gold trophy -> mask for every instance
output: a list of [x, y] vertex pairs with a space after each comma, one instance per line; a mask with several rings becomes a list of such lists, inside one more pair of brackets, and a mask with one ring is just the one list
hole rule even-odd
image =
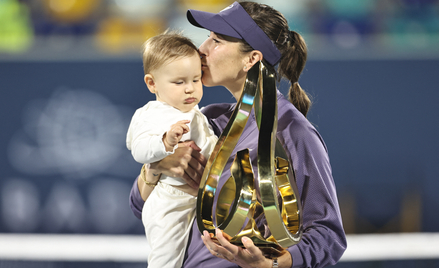
[[[302, 211], [293, 169], [288, 160], [288, 156], [276, 136], [277, 130], [277, 100], [275, 76], [260, 62], [252, 67], [248, 72], [244, 87], [243, 92], [229, 121], [220, 137], [206, 165], [199, 187], [197, 203], [197, 223], [201, 234], [206, 229], [210, 234], [215, 234], [215, 228], [221, 229], [234, 245], [243, 246], [241, 240], [243, 236], [249, 237], [266, 255], [277, 256], [286, 248], [296, 244], [300, 241], [302, 234]], [[231, 167], [231, 176], [217, 194], [218, 181], [227, 162], [243, 131], [253, 107], [259, 131], [257, 163], [259, 179], [255, 180], [248, 149], [238, 151]], [[258, 228], [255, 219], [264, 215], [271, 233], [270, 237], [264, 237]]]

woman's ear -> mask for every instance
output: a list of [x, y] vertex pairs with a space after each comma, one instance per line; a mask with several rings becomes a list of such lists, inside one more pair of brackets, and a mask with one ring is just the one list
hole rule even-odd
[[155, 84], [153, 76], [150, 74], [146, 74], [144, 77], [144, 81], [146, 85], [151, 93], [155, 94], [156, 92]]
[[251, 51], [248, 57], [248, 60], [244, 67], [244, 71], [246, 71], [246, 72], [255, 64], [263, 59], [263, 55], [260, 51], [256, 50], [252, 50], [254, 51]]

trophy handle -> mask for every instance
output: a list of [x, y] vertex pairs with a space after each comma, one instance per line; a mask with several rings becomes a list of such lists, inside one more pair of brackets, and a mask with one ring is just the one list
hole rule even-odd
[[[215, 234], [215, 227], [223, 230], [226, 236], [230, 238], [231, 243], [242, 246], [241, 237], [248, 236], [266, 255], [280, 255], [283, 249], [296, 244], [300, 241], [302, 234], [302, 211], [293, 169], [289, 162], [285, 150], [276, 136], [277, 130], [277, 96], [275, 76], [259, 61], [249, 70], [242, 94], [230, 119], [219, 139], [206, 165], [199, 187], [197, 203], [197, 223], [201, 234], [206, 229], [210, 234]], [[256, 190], [254, 177], [248, 148], [237, 153], [231, 168], [231, 176], [225, 183], [217, 197], [216, 208], [213, 213], [214, 203], [219, 179], [226, 164], [243, 131], [253, 106], [259, 130], [258, 151], [258, 190]], [[268, 239], [262, 236], [255, 222], [254, 215], [258, 209], [264, 212], [271, 235]], [[261, 203], [256, 199], [260, 197]]]
[[[277, 95], [275, 83], [275, 77], [273, 73], [269, 73], [268, 69], [261, 65], [261, 73], [260, 90], [261, 94], [255, 103], [255, 112], [260, 130], [258, 144], [258, 159], [259, 189], [261, 197], [262, 205], [268, 225], [273, 237], [279, 245], [285, 248], [298, 243], [301, 239], [302, 231], [301, 203], [299, 202], [298, 192], [293, 169], [289, 164], [288, 157], [283, 147], [280, 143], [276, 136], [278, 119], [277, 110]], [[278, 200], [278, 190], [282, 199], [282, 210], [280, 207]]]
[[236, 105], [235, 109], [226, 126], [219, 138], [204, 169], [198, 192], [197, 205], [197, 222], [199, 230], [202, 234], [205, 229], [210, 233], [215, 233], [215, 227], [213, 217], [213, 208], [215, 195], [218, 185], [218, 181], [227, 162], [242, 133], [250, 115], [257, 88], [259, 76], [259, 62], [256, 68], [252, 67], [248, 72], [243, 91], [239, 100]]

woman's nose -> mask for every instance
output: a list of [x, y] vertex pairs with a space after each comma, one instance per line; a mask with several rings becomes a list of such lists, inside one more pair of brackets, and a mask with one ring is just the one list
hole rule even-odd
[[198, 50], [199, 53], [201, 58], [205, 57], [207, 54], [206, 55], [207, 51], [207, 41], [209, 40], [205, 40], [200, 46]]

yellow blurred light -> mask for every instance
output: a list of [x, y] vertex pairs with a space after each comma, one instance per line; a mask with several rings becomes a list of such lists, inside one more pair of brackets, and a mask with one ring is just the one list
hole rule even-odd
[[49, 3], [50, 8], [55, 12], [64, 13], [62, 12], [67, 12], [74, 7], [76, 0], [66, 0], [62, 1], [50, 0]]
[[96, 37], [96, 45], [107, 53], [113, 53], [138, 52], [140, 58], [141, 45], [149, 38], [162, 33], [165, 29], [165, 22], [161, 19], [147, 19], [140, 21], [132, 21], [117, 17], [111, 17], [101, 22]]
[[82, 21], [86, 19], [95, 12], [100, 5], [102, 0], [49, 0], [45, 0], [44, 4], [50, 15], [56, 20], [69, 23]]
[[232, 4], [235, 0], [179, 0], [183, 9], [194, 9], [201, 10], [209, 12], [218, 12], [228, 6]]

